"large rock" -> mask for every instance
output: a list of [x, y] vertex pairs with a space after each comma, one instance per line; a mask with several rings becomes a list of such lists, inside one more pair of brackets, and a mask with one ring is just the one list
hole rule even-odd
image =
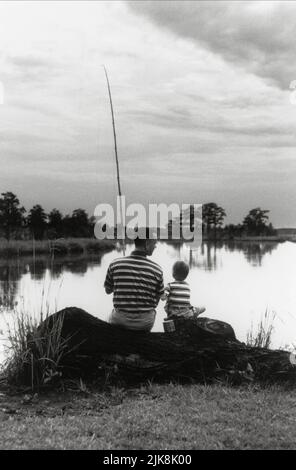
[[87, 377], [91, 375], [111, 370], [116, 371], [118, 377], [123, 377], [127, 380], [153, 378], [163, 380], [175, 378], [203, 382], [226, 379], [234, 383], [239, 383], [243, 381], [295, 381], [295, 367], [291, 364], [289, 352], [250, 347], [238, 341], [231, 326], [223, 322], [206, 318], [199, 318], [194, 322], [190, 320], [178, 322], [176, 331], [171, 333], [148, 333], [128, 331], [105, 322], [78, 308], [71, 307], [60, 311], [51, 316], [41, 327], [51, 328], [58, 321], [62, 321], [62, 337], [67, 339], [67, 352], [60, 361], [64, 374]]

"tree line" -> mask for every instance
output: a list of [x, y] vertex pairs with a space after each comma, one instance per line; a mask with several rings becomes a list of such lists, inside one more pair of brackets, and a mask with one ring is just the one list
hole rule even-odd
[[94, 217], [89, 217], [86, 211], [80, 208], [74, 210], [71, 215], [63, 215], [59, 210], [55, 208], [50, 212], [46, 213], [42, 206], [38, 204], [35, 205], [27, 212], [20, 202], [17, 196], [11, 192], [1, 193], [0, 204], [0, 234], [8, 240], [33, 237], [37, 240], [41, 240], [45, 238], [53, 239], [63, 237], [94, 237]]
[[[202, 226], [203, 238], [212, 239], [220, 239], [224, 238], [228, 239], [232, 239], [236, 237], [253, 236], [272, 236], [277, 234], [277, 232], [269, 221], [268, 210], [263, 210], [259, 207], [250, 210], [241, 223], [237, 224], [233, 224], [223, 225], [226, 214], [225, 209], [215, 203], [211, 202], [202, 205]], [[190, 221], [190, 227], [192, 231], [195, 222], [194, 207], [192, 204], [189, 209]], [[171, 237], [173, 220], [169, 219], [168, 228], [169, 238]], [[182, 217], [175, 218], [174, 221], [182, 226], [183, 222]]]
[[215, 203], [211, 202], [203, 205], [202, 215], [203, 235], [209, 238], [230, 238], [248, 236], [272, 236], [277, 234], [277, 231], [269, 221], [269, 215], [268, 217], [269, 210], [262, 209], [258, 207], [250, 210], [241, 223], [237, 224], [230, 224], [223, 226], [224, 220], [226, 216], [226, 211]]
[[[93, 216], [89, 217], [86, 211], [80, 208], [73, 210], [71, 215], [63, 215], [58, 209], [54, 208], [47, 214], [40, 204], [36, 204], [27, 212], [20, 202], [17, 196], [11, 192], [1, 193], [0, 204], [0, 235], [9, 240], [13, 238], [25, 238], [34, 237], [37, 241], [46, 238], [53, 239], [63, 237], [82, 237], [88, 238], [94, 236], [94, 229], [95, 219]], [[245, 236], [265, 236], [276, 235], [276, 231], [271, 224], [268, 216], [269, 210], [263, 210], [259, 207], [253, 209], [252, 208], [240, 224], [230, 224], [223, 226], [226, 213], [224, 209], [214, 202], [203, 204], [202, 224], [203, 226], [203, 236], [209, 238], [231, 238]]]

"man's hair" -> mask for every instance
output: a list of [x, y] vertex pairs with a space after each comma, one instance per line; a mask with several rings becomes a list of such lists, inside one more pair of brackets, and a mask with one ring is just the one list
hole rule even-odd
[[[140, 236], [137, 236], [137, 237], [134, 241], [136, 247], [141, 247], [145, 246], [146, 240], [153, 239], [157, 239], [155, 238], [157, 237], [153, 236], [155, 234], [153, 232], [151, 237], [151, 235], [149, 227], [141, 227], [143, 228], [138, 228], [137, 231]], [[144, 233], [144, 237], [143, 239], [143, 235]]]
[[174, 263], [173, 268], [173, 276], [176, 280], [181, 281], [185, 280], [189, 272], [189, 265], [183, 261], [178, 261]]
[[135, 247], [137, 248], [144, 247], [146, 243], [146, 239], [142, 239], [141, 237], [141, 239], [137, 237], [134, 241]]

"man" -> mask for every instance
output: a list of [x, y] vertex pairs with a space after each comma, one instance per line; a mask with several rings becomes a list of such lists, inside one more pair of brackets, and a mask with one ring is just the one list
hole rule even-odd
[[136, 238], [135, 243], [135, 250], [128, 256], [114, 260], [110, 265], [108, 269], [104, 285], [107, 294], [113, 293], [113, 301], [114, 307], [109, 322], [130, 330], [146, 331], [150, 331], [154, 324], [156, 313], [155, 309], [161, 297], [164, 293], [163, 272], [160, 266], [146, 257], [152, 255], [156, 245], [156, 239], [149, 239], [149, 229], [146, 230], [147, 239]]

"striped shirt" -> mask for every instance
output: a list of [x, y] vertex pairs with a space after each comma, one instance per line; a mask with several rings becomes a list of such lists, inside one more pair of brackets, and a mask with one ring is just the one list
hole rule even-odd
[[174, 281], [169, 283], [165, 290], [167, 294], [167, 301], [169, 308], [184, 307], [190, 307], [190, 289], [189, 284], [185, 281]]
[[146, 257], [145, 253], [135, 250], [128, 256], [114, 260], [109, 266], [104, 285], [106, 290], [113, 293], [113, 301], [114, 307], [126, 312], [146, 312], [157, 307], [160, 297], [164, 293], [163, 274], [161, 267]]

